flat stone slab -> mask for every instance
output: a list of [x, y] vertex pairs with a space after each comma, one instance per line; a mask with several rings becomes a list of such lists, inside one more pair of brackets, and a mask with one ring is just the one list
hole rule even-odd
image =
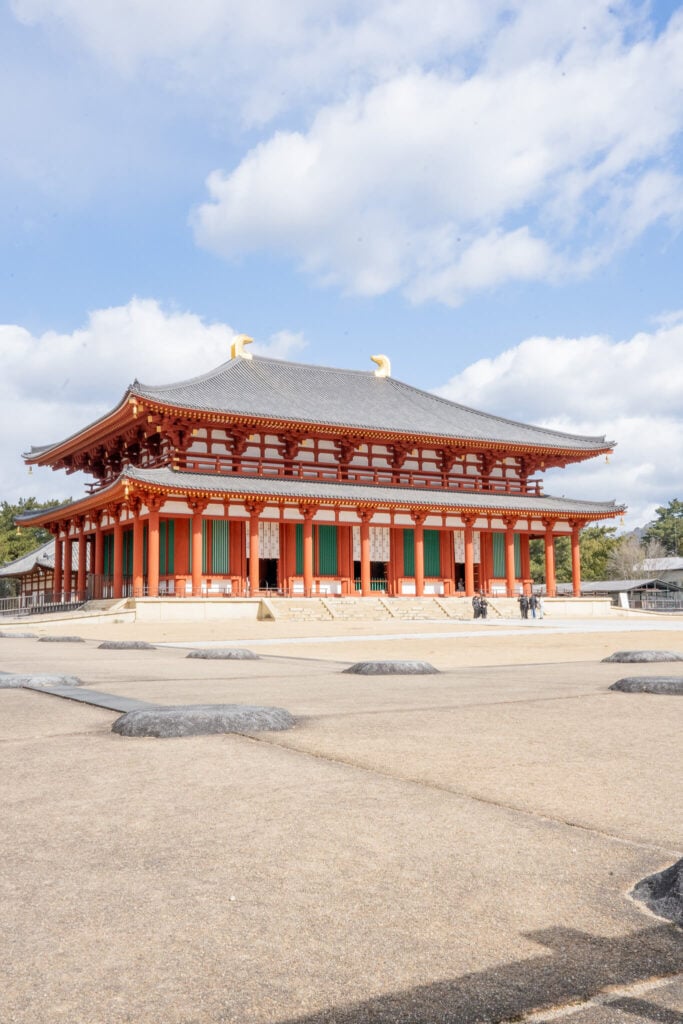
[[406, 675], [429, 674], [438, 674], [438, 670], [429, 663], [422, 661], [398, 660], [385, 660], [383, 661], [375, 661], [359, 662], [342, 671], [345, 673], [367, 675], [382, 675], [395, 674]]
[[125, 736], [166, 738], [226, 733], [250, 733], [258, 731], [283, 731], [293, 727], [296, 719], [284, 708], [241, 705], [187, 705], [181, 706], [136, 710], [124, 715], [113, 724], [112, 731]]
[[98, 645], [98, 649], [105, 650], [156, 650], [155, 645], [145, 641], [111, 640], [102, 642]]
[[654, 913], [661, 917], [683, 926], [683, 858], [673, 865], [640, 881], [630, 893], [633, 898], [642, 902]]
[[66, 675], [14, 674], [2, 673], [0, 677], [0, 688], [16, 688], [49, 689], [56, 687], [79, 687], [83, 685], [78, 677]]
[[605, 663], [643, 663], [672, 662], [683, 661], [683, 655], [675, 652], [650, 650], [642, 650], [638, 651], [619, 651], [601, 660]]
[[155, 706], [147, 702], [131, 698], [83, 688], [78, 689], [64, 685], [57, 685], [45, 687], [36, 686], [31, 683], [26, 683], [24, 688], [38, 690], [53, 696], [90, 705], [104, 709], [124, 713], [135, 710], [151, 708]]
[[83, 638], [76, 636], [58, 636], [49, 635], [45, 636], [38, 637], [39, 642], [53, 642], [76, 643], [85, 642]]
[[37, 639], [38, 635], [34, 633], [12, 633], [8, 632], [0, 631], [0, 638], [12, 639], [25, 638]]
[[250, 650], [238, 648], [210, 648], [208, 649], [195, 649], [189, 652], [185, 657], [209, 660], [256, 660], [260, 657]]
[[627, 677], [619, 680], [610, 686], [609, 690], [631, 693], [645, 693], [667, 695], [683, 695], [683, 677], [673, 677], [653, 676], [651, 677]]

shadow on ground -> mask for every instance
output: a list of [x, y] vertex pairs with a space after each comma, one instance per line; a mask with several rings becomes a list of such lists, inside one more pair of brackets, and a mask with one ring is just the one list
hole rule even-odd
[[[310, 1015], [284, 1020], [279, 1024], [475, 1024], [508, 1020], [530, 1012], [587, 1000], [611, 985], [623, 987], [652, 978], [667, 977], [683, 971], [683, 933], [676, 926], [662, 925], [640, 930], [625, 937], [605, 938], [570, 929], [554, 928], [524, 934], [526, 938], [549, 948], [548, 953], [446, 981], [434, 983], [344, 1006], [328, 1008]], [[631, 1001], [622, 999], [622, 1008]]]

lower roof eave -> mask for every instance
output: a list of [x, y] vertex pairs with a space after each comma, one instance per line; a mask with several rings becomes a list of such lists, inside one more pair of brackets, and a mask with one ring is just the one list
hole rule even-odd
[[627, 508], [614, 502], [597, 502], [553, 497], [549, 495], [515, 495], [493, 492], [440, 491], [360, 484], [344, 481], [322, 481], [297, 478], [269, 477], [263, 478], [181, 472], [169, 468], [147, 469], [128, 467], [114, 482], [91, 495], [55, 509], [17, 518], [17, 524], [29, 526], [54, 522], [103, 508], [148, 493], [176, 497], [192, 494], [211, 500], [259, 501], [299, 507], [308, 504], [348, 508], [369, 507], [384, 511], [416, 510], [444, 514], [562, 518], [583, 521], [614, 518], [623, 515]]

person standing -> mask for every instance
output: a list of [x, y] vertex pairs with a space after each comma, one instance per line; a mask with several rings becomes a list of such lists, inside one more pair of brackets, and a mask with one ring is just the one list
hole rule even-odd
[[536, 613], [538, 605], [538, 599], [536, 595], [532, 593], [529, 599], [529, 608], [531, 612], [532, 618], [536, 619]]
[[521, 619], [528, 619], [528, 614], [529, 604], [527, 596], [523, 592], [518, 599], [518, 601], [520, 608]]
[[483, 592], [481, 592], [479, 596], [480, 614], [481, 618], [485, 619], [487, 618], [488, 602]]
[[473, 616], [475, 620], [479, 618], [481, 614], [480, 598], [478, 594], [475, 594], [472, 599], [473, 612]]

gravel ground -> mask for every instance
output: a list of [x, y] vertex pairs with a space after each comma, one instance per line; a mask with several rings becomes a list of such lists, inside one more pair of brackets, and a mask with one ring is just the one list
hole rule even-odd
[[[126, 738], [110, 733], [116, 714], [36, 692], [0, 690], [0, 787], [3, 803], [0, 957], [1, 1024], [241, 1024], [505, 1021], [564, 1005], [572, 1024], [677, 1023], [672, 1016], [683, 1003], [683, 932], [650, 914], [627, 896], [638, 880], [675, 862], [683, 852], [680, 811], [682, 701], [608, 692], [624, 667], [598, 663], [625, 642], [607, 631], [450, 637], [451, 622], [421, 639], [375, 640], [312, 628], [308, 637], [262, 622], [244, 632], [232, 623], [233, 642], [274, 640], [255, 662], [186, 660], [186, 650], [120, 651], [113, 657], [95, 647], [102, 639], [168, 640], [157, 631], [78, 626], [86, 644], [39, 644], [31, 640], [0, 640], [0, 670], [76, 674], [90, 688], [161, 703], [253, 703], [282, 705], [302, 720], [288, 733], [170, 739]], [[355, 677], [341, 674], [348, 663], [366, 658], [426, 658], [442, 671], [437, 677]], [[667, 628], [665, 639], [656, 630], [628, 637], [627, 646], [683, 650], [683, 637]], [[222, 638], [188, 626], [180, 639], [202, 645]]]

